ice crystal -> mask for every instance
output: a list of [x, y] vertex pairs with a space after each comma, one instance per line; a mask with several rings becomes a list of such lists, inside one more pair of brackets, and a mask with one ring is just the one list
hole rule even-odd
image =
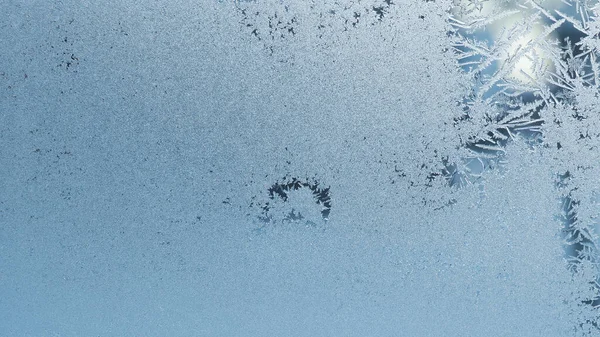
[[[507, 3], [460, 1], [456, 2], [450, 19], [453, 26], [452, 36], [460, 66], [473, 77], [473, 96], [466, 98], [465, 116], [457, 122], [464, 123], [471, 120], [478, 110], [485, 110], [485, 118], [475, 119], [481, 122], [473, 129], [482, 131], [470, 137], [473, 151], [480, 154], [483, 150], [501, 153], [503, 141], [519, 133], [537, 145], [548, 149], [548, 155], [559, 160], [551, 164], [559, 177], [557, 185], [557, 197], [562, 198], [561, 220], [564, 225], [565, 250], [570, 270], [577, 272], [583, 263], [596, 274], [588, 280], [595, 291], [582, 301], [596, 307], [600, 298], [597, 281], [600, 276], [597, 263], [599, 254], [596, 230], [596, 212], [591, 210], [592, 204], [597, 204], [592, 196], [598, 188], [590, 174], [597, 167], [586, 160], [576, 163], [580, 151], [594, 151], [599, 135], [591, 131], [599, 120], [598, 97], [599, 92], [598, 71], [597, 29], [598, 5], [595, 1], [538, 2], [531, 0], [511, 4]], [[597, 327], [599, 315], [595, 314], [584, 321]], [[591, 153], [582, 158], [597, 158], [597, 154]], [[469, 103], [470, 99], [485, 102], [481, 104]], [[499, 26], [498, 21], [512, 24]]]

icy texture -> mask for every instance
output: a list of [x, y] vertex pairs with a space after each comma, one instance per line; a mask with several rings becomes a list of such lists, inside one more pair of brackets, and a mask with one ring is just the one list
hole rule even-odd
[[[472, 75], [473, 93], [465, 98], [464, 114], [456, 122], [460, 124], [468, 124], [467, 146], [475, 152], [493, 156], [504, 155], [503, 145], [517, 135], [523, 135], [532, 146], [542, 146], [556, 177], [557, 195], [563, 200], [559, 218], [563, 224], [563, 236], [568, 268], [579, 277], [587, 277], [593, 291], [581, 299], [595, 310], [600, 303], [597, 237], [597, 214], [598, 198], [597, 169], [598, 149], [596, 144], [600, 135], [595, 130], [600, 114], [598, 47], [598, 21], [599, 7], [597, 1], [574, 1], [516, 2], [455, 2], [450, 22], [456, 28], [452, 31], [460, 66]], [[592, 325], [597, 327], [597, 314], [580, 318], [582, 326]], [[468, 170], [462, 175], [470, 176]]]
[[69, 1], [0, 2], [0, 43], [0, 178], [0, 334], [10, 336], [568, 336], [598, 335], [599, 308], [597, 220], [600, 188], [598, 60], [599, 6], [593, 1], [347, 1], [311, 0], [128, 2], [90, 3]]

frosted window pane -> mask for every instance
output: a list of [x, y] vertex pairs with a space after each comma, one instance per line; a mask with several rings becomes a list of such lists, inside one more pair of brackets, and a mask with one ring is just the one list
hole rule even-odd
[[0, 335], [16, 336], [600, 336], [599, 233], [600, 173], [600, 6], [596, 0], [473, 0], [349, 1], [315, 0], [78, 2], [64, 1], [0, 2], [0, 172]]

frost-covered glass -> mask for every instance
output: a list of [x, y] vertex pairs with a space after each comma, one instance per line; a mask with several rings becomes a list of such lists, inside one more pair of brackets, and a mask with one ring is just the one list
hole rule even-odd
[[301, 0], [104, 1], [0, 1], [0, 301], [0, 336], [600, 336], [600, 225], [600, 5], [597, 0]]

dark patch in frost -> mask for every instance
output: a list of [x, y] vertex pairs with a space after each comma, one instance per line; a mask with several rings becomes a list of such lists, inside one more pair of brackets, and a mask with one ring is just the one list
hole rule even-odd
[[[257, 202], [256, 205], [261, 209], [261, 213], [257, 218], [264, 223], [289, 222], [296, 222], [304, 220], [308, 224], [315, 224], [316, 219], [312, 218], [308, 215], [301, 212], [298, 208], [305, 208], [310, 205], [301, 204], [297, 204], [297, 201], [291, 201], [292, 195], [302, 191], [309, 191], [312, 197], [310, 204], [317, 205], [322, 220], [327, 221], [331, 211], [331, 204], [330, 187], [322, 187], [319, 181], [315, 179], [302, 179], [295, 177], [286, 177], [268, 187], [268, 200], [263, 202]], [[281, 207], [283, 203], [283, 214]], [[301, 202], [306, 203], [306, 199]]]
[[[276, 54], [279, 48], [301, 31], [298, 16], [292, 13], [291, 5], [281, 2], [268, 6], [267, 4], [253, 1], [240, 1], [236, 3], [236, 8], [241, 17], [240, 24], [252, 36], [264, 44], [264, 48], [270, 56]], [[309, 5], [311, 15], [319, 18], [314, 27], [304, 27], [303, 35], [314, 33], [320, 40], [328, 37], [367, 25], [373, 25], [381, 23], [386, 19], [395, 3], [391, 0], [382, 1], [375, 1], [370, 4], [364, 4], [351, 2], [346, 4], [334, 3], [321, 8], [314, 4]]]

